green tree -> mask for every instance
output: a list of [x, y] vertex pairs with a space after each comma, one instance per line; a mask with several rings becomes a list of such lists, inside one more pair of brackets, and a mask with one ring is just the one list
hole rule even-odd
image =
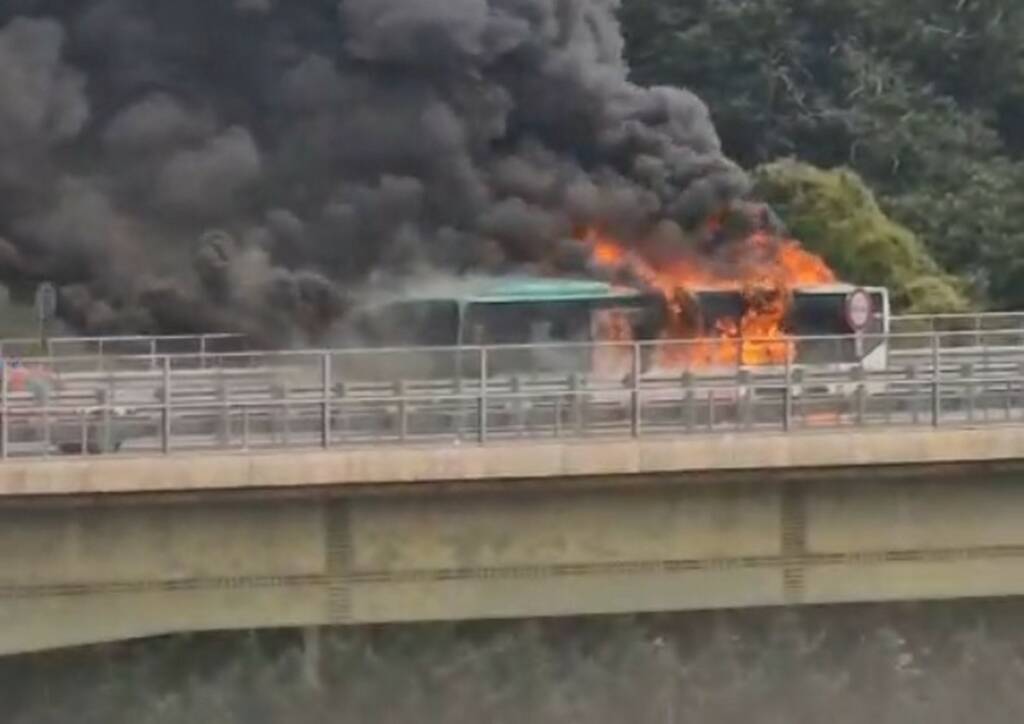
[[823, 171], [805, 163], [787, 160], [760, 166], [754, 173], [758, 194], [773, 205], [793, 233], [811, 249], [825, 257], [844, 279], [863, 284], [881, 284], [890, 288], [896, 308], [910, 312], [939, 312], [960, 311], [968, 307], [968, 302], [960, 283], [942, 271], [921, 242], [910, 230], [887, 217], [859, 176], [850, 170]]
[[625, 0], [622, 12], [631, 63], [640, 82], [689, 86], [709, 104], [727, 152], [749, 167], [792, 156], [822, 168], [850, 167], [876, 192], [879, 206], [892, 218], [912, 230], [942, 266], [972, 280], [973, 295], [997, 306], [1024, 306], [1024, 207], [1018, 190], [1024, 186], [1024, 5], [1010, 0], [911, 0], [896, 4], [882, 0], [692, 0], [684, 4], [658, 0]]

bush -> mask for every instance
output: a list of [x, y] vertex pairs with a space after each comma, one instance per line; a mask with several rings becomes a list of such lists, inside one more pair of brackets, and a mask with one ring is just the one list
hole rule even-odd
[[943, 271], [930, 255], [922, 242], [908, 229], [892, 220], [882, 211], [871, 192], [856, 173], [846, 169], [826, 171], [796, 160], [781, 160], [758, 167], [754, 173], [757, 194], [773, 206], [793, 234], [811, 250], [822, 255], [843, 279], [858, 284], [887, 286], [897, 310], [910, 313], [964, 312], [970, 305], [965, 291], [966, 284]]

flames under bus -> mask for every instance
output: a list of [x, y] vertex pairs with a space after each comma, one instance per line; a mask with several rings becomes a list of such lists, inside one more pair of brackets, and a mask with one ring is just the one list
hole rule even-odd
[[[690, 333], [669, 340], [673, 312], [661, 294], [587, 280], [539, 278], [503, 278], [460, 282], [457, 286], [407, 291], [404, 296], [371, 300], [353, 315], [343, 334], [344, 347], [379, 351], [354, 354], [346, 361], [347, 375], [380, 380], [415, 379], [472, 376], [480, 373], [478, 347], [488, 346], [488, 371], [490, 375], [583, 372], [594, 372], [596, 367], [607, 367], [608, 342], [643, 341], [641, 360], [644, 374], [673, 373], [685, 368], [695, 372], [728, 372], [745, 365], [742, 345], [755, 342], [735, 333], [740, 321], [751, 311], [751, 300], [739, 291], [714, 289], [690, 290]], [[863, 288], [871, 303], [861, 329], [853, 329], [848, 305], [855, 286], [833, 284], [793, 289], [779, 328], [792, 365], [837, 369], [861, 366], [870, 369], [885, 369], [888, 353], [885, 337], [889, 330], [889, 295], [884, 288]], [[673, 349], [702, 347], [713, 350], [708, 357], [673, 354]], [[777, 357], [761, 364], [779, 363]]]

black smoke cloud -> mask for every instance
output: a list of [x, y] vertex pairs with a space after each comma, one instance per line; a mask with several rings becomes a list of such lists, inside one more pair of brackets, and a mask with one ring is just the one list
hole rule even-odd
[[628, 80], [613, 0], [102, 0], [9, 0], [0, 7], [0, 277], [18, 289], [48, 277], [61, 285], [63, 314], [72, 325], [95, 332], [242, 329], [284, 343], [314, 338], [344, 312], [350, 292], [382, 272], [400, 276], [426, 268], [494, 272], [561, 257], [554, 251], [582, 224], [599, 224], [626, 237], [641, 238], [666, 220], [684, 229], [745, 192], [747, 179], [724, 155], [704, 104], [683, 89], [639, 87]]

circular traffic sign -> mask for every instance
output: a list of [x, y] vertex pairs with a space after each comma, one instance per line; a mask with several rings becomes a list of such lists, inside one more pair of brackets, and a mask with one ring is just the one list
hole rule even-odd
[[35, 300], [35, 306], [37, 315], [39, 319], [44, 321], [52, 319], [56, 312], [58, 295], [56, 287], [50, 282], [43, 282], [37, 288]]
[[849, 325], [854, 331], [861, 331], [867, 326], [871, 319], [873, 312], [873, 304], [870, 296], [864, 289], [856, 289], [847, 296], [845, 307], [846, 318]]

